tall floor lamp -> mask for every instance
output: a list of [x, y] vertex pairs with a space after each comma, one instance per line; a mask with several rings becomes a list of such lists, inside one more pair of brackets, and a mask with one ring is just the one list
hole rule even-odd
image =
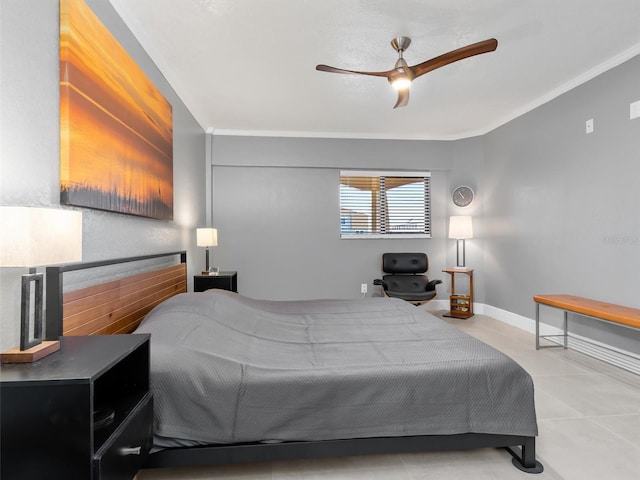
[[0, 206], [0, 267], [13, 267], [28, 268], [30, 273], [22, 275], [21, 300], [20, 346], [1, 354], [1, 363], [27, 363], [35, 361], [59, 349], [59, 341], [43, 341], [43, 292], [44, 274], [36, 272], [36, 267], [79, 261], [82, 259], [82, 215], [80, 211], [46, 208], [11, 206]]
[[456, 253], [457, 267], [462, 268], [466, 266], [465, 251], [465, 239], [469, 239], [473, 238], [472, 217], [467, 215], [463, 216], [451, 216], [449, 226], [449, 238], [456, 239]]

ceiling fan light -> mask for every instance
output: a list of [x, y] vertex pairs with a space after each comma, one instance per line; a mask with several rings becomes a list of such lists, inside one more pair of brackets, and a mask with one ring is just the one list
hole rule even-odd
[[399, 77], [391, 82], [392, 87], [396, 90], [402, 90], [407, 89], [411, 85], [411, 81], [409, 78], [403, 77]]

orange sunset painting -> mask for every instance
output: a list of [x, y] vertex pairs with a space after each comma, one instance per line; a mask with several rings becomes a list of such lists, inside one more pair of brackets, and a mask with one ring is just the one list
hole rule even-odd
[[173, 220], [173, 146], [172, 107], [90, 9], [82, 0], [60, 0], [60, 57], [61, 203], [167, 220]]

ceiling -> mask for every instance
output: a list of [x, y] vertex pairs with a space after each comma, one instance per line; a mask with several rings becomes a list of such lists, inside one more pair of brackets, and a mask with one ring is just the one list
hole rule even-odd
[[[640, 53], [640, 0], [109, 0], [203, 128], [215, 134], [408, 139], [456, 139], [483, 134]], [[409, 106], [393, 110], [396, 94], [384, 78], [319, 72], [314, 69], [319, 62], [344, 69], [378, 71], [392, 69], [397, 57], [389, 42], [396, 36], [410, 36], [413, 42], [404, 56], [410, 66], [465, 45], [494, 37], [499, 41], [497, 51], [469, 58], [429, 73], [413, 81]]]

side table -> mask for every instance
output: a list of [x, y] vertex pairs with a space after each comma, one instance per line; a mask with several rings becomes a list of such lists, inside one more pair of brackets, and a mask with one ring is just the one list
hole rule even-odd
[[203, 292], [209, 289], [220, 289], [237, 292], [237, 271], [221, 271], [216, 275], [194, 275], [194, 292]]
[[[451, 284], [450, 307], [450, 312], [442, 316], [465, 319], [473, 316], [473, 269], [467, 268], [449, 268], [441, 270], [451, 275]], [[468, 294], [460, 294], [455, 291], [455, 274], [463, 274], [469, 276], [469, 290]]]

